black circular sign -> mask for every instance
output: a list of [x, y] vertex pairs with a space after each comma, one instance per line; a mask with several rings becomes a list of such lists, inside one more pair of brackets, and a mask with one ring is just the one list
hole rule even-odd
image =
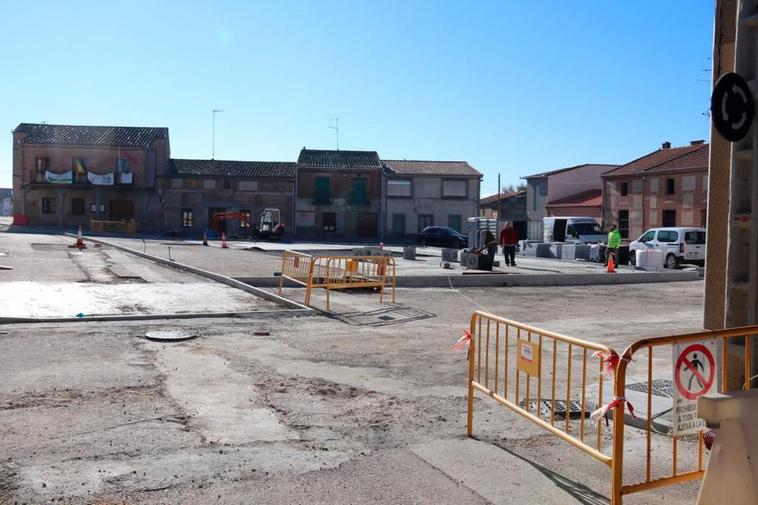
[[735, 73], [728, 73], [721, 76], [714, 87], [711, 99], [711, 112], [714, 125], [717, 131], [726, 139], [732, 142], [738, 141], [744, 138], [750, 130], [755, 110], [753, 95], [746, 81], [739, 75]]

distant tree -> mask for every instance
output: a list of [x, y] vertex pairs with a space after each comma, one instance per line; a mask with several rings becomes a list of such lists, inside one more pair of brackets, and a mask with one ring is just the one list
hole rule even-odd
[[527, 189], [527, 185], [523, 182], [519, 182], [517, 185], [511, 184], [504, 185], [502, 188], [502, 192], [508, 193], [517, 192], [523, 191]]

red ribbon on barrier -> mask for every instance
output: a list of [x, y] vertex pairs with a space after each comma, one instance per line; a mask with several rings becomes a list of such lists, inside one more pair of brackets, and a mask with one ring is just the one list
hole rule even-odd
[[624, 396], [616, 397], [610, 402], [602, 406], [590, 414], [590, 418], [597, 425], [601, 418], [605, 418], [606, 426], [609, 424], [606, 415], [608, 411], [616, 407], [621, 403], [625, 403], [631, 415], [636, 418], [633, 405], [629, 402], [628, 402]]
[[618, 354], [612, 351], [610, 354], [602, 351], [597, 351], [593, 354], [595, 357], [599, 357], [604, 365], [604, 375], [609, 375], [615, 372], [617, 366], [620, 361]]
[[457, 341], [452, 345], [453, 351], [457, 351], [465, 349], [469, 346], [472, 338], [472, 333], [468, 330], [463, 330], [463, 336]]

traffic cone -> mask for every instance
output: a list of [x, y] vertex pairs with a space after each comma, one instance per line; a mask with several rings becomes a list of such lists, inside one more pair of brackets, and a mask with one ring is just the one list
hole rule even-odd
[[86, 246], [83, 240], [82, 231], [82, 229], [81, 224], [78, 228], [78, 232], [77, 237], [75, 244], [68, 246], [71, 248], [75, 248], [82, 249], [86, 248]]
[[228, 249], [228, 246], [225, 233], [223, 232], [222, 231], [221, 240], [221, 248], [226, 249]]
[[208, 243], [207, 232], [204, 232], [202, 239], [202, 245], [207, 246], [208, 246]]
[[613, 258], [615, 257], [613, 255], [609, 255], [607, 271], [607, 273], [615, 273], [616, 271], [614, 262]]

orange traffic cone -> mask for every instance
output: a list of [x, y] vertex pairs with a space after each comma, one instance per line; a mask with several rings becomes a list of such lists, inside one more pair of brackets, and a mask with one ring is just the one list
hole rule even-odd
[[223, 232], [222, 231], [221, 242], [221, 248], [226, 249], [228, 248], [228, 246], [225, 233]]
[[204, 232], [202, 239], [202, 245], [207, 246], [208, 246], [207, 232]]
[[69, 246], [69, 248], [75, 248], [82, 249], [86, 248], [86, 246], [83, 240], [82, 231], [82, 229], [81, 224], [78, 228], [78, 232], [77, 237], [75, 244]]
[[608, 261], [607, 273], [615, 273], [616, 271], [614, 261], [614, 256], [610, 254]]

